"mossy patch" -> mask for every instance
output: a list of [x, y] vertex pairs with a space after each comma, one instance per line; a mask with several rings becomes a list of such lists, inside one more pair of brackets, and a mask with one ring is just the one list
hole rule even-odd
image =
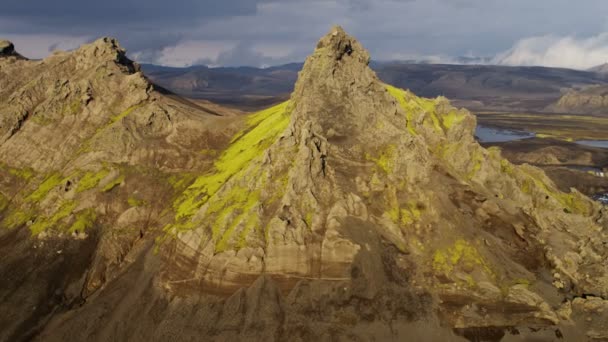
[[89, 208], [79, 212], [75, 214], [76, 216], [75, 222], [72, 224], [68, 230], [69, 233], [77, 233], [84, 232], [89, 229], [93, 227], [97, 218], [96, 210]]
[[406, 127], [409, 133], [413, 135], [417, 134], [413, 121], [423, 115], [423, 124], [429, 126], [438, 133], [444, 133], [465, 120], [466, 114], [459, 110], [449, 106], [449, 101], [443, 97], [439, 97], [435, 99], [429, 99], [418, 97], [408, 91], [385, 84], [385, 87], [391, 96], [396, 99], [400, 106], [406, 112]]
[[35, 174], [33, 170], [30, 168], [25, 168], [21, 169], [15, 168], [8, 168], [9, 174], [10, 174], [23, 180], [28, 181], [33, 178]]
[[17, 228], [24, 225], [34, 217], [34, 214], [30, 210], [17, 209], [10, 211], [6, 218], [2, 221], [2, 225], [0, 227], [11, 229]]
[[43, 200], [48, 194], [52, 190], [60, 184], [64, 182], [64, 178], [58, 173], [54, 173], [49, 176], [40, 184], [36, 190], [26, 197], [26, 201], [29, 202], [37, 203]]
[[377, 167], [383, 171], [388, 174], [394, 172], [396, 155], [396, 145], [387, 145], [380, 151], [380, 155], [377, 158], [369, 154], [366, 154], [366, 159], [375, 162]]
[[111, 172], [104, 168], [97, 172], [86, 172], [81, 178], [78, 182], [78, 185], [76, 189], [77, 192], [81, 192], [95, 188], [99, 183], [103, 179]]
[[454, 244], [454, 245], [445, 249], [436, 250], [433, 256], [432, 263], [433, 270], [439, 273], [449, 274], [453, 272], [456, 267], [461, 267], [464, 269], [470, 269], [479, 268], [484, 271], [487, 275], [493, 276], [493, 273], [488, 262], [482, 256], [474, 245], [463, 239], [458, 239]]
[[61, 205], [51, 217], [38, 217], [34, 223], [30, 226], [30, 230], [33, 235], [37, 235], [46, 230], [50, 228], [54, 227], [63, 219], [69, 216], [76, 207], [78, 205], [72, 201], [66, 201]]
[[135, 110], [141, 106], [142, 105], [136, 105], [128, 108], [124, 111], [119, 114], [115, 115], [110, 118], [110, 124], [117, 122], [123, 119], [133, 112]]
[[102, 188], [102, 192], [109, 192], [111, 191], [118, 186], [122, 184], [125, 180], [125, 176], [121, 174], [113, 180], [111, 181]]
[[199, 209], [231, 178], [244, 168], [256, 157], [261, 157], [263, 152], [275, 142], [278, 137], [286, 128], [289, 123], [292, 103], [288, 101], [252, 115], [248, 120], [248, 126], [233, 139], [230, 145], [221, 155], [214, 165], [214, 170], [206, 175], [198, 177], [184, 192], [174, 204], [176, 215], [175, 222], [184, 223], [194, 216]]
[[140, 207], [145, 205], [146, 203], [144, 200], [140, 199], [133, 195], [129, 197], [127, 201], [128, 203], [131, 207]]
[[8, 206], [9, 204], [9, 200], [6, 196], [1, 193], [0, 194], [0, 212], [4, 211]]
[[522, 192], [528, 194], [532, 194], [534, 189], [538, 189], [543, 193], [555, 199], [563, 206], [564, 212], [576, 214], [585, 216], [589, 215], [592, 210], [591, 204], [581, 195], [577, 193], [564, 193], [551, 187], [545, 183], [545, 181], [540, 178], [540, 176], [524, 170], [528, 178], [524, 179], [522, 183]]

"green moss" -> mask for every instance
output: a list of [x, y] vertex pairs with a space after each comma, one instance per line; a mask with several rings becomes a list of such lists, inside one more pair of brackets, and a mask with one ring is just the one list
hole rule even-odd
[[308, 228], [312, 227], [313, 215], [315, 214], [311, 211], [306, 214], [305, 219], [304, 219], [307, 226]]
[[501, 159], [500, 163], [501, 167], [501, 171], [506, 174], [511, 175], [512, 175], [514, 171], [514, 167], [513, 166], [509, 161], [505, 159]]
[[213, 157], [218, 155], [218, 151], [216, 150], [206, 149], [204, 149], [198, 152], [201, 154], [201, 155]]
[[60, 206], [54, 214], [50, 218], [42, 217], [38, 217], [34, 223], [30, 226], [30, 230], [33, 235], [37, 235], [46, 230], [55, 226], [63, 219], [69, 216], [76, 207], [78, 205], [72, 201], [67, 201]]
[[176, 212], [176, 221], [184, 221], [192, 217], [226, 182], [249, 164], [254, 158], [262, 156], [263, 152], [269, 147], [286, 128], [290, 120], [291, 104], [289, 101], [252, 115], [248, 120], [248, 127], [234, 138], [230, 146], [224, 151], [215, 164], [214, 170], [208, 174], [197, 178], [184, 192], [174, 205]]
[[375, 162], [378, 168], [382, 170], [387, 173], [393, 173], [395, 165], [396, 149], [395, 145], [387, 145], [381, 152], [377, 159], [369, 154], [366, 154], [366, 159]]
[[485, 160], [483, 154], [482, 154], [480, 149], [475, 149], [472, 156], [471, 157], [471, 167], [469, 172], [466, 177], [470, 180], [474, 178], [481, 169], [483, 164]]
[[32, 116], [31, 120], [40, 126], [46, 126], [52, 123], [54, 121], [50, 119], [50, 118], [45, 115], [44, 115], [41, 113], [36, 113]]
[[7, 227], [5, 228], [12, 229], [17, 228], [25, 224], [33, 218], [34, 216], [32, 212], [28, 210], [17, 209], [10, 212], [8, 216], [4, 219], [2, 223], [2, 227]]
[[418, 135], [414, 127], [414, 113], [409, 102], [406, 99], [406, 93], [404, 90], [394, 87], [390, 85], [385, 85], [386, 88], [390, 95], [394, 97], [400, 105], [406, 114], [406, 127], [409, 133], [413, 135]]
[[405, 206], [405, 208], [401, 208], [397, 206], [392, 205], [390, 210], [387, 212], [388, 216], [394, 224], [399, 224], [403, 226], [408, 226], [420, 220], [422, 215], [422, 212], [418, 205], [415, 201], [408, 201]]
[[9, 199], [1, 193], [0, 194], [0, 212], [4, 211], [8, 206], [9, 204]]
[[433, 269], [437, 272], [448, 274], [454, 271], [455, 268], [460, 265], [466, 268], [471, 269], [475, 267], [480, 267], [487, 275], [493, 275], [493, 273], [487, 262], [473, 245], [463, 239], [459, 239], [451, 247], [444, 249], [435, 251], [432, 262]]
[[81, 178], [78, 183], [77, 187], [76, 192], [82, 192], [96, 187], [102, 179], [106, 177], [110, 172], [108, 169], [103, 169], [95, 173], [91, 172], [86, 172]]
[[16, 228], [23, 225], [27, 222], [32, 219], [33, 215], [31, 212], [21, 210], [17, 210], [12, 212], [4, 219], [3, 226], [4, 226], [10, 229]]
[[60, 174], [56, 173], [46, 178], [38, 187], [38, 188], [27, 197], [26, 196], [26, 201], [35, 203], [39, 202], [45, 198], [52, 189], [56, 187], [64, 181], [64, 178]]
[[184, 173], [186, 174], [178, 174], [172, 175], [168, 177], [168, 183], [172, 186], [174, 190], [178, 191], [182, 191], [186, 188], [191, 184], [193, 183], [196, 178], [196, 176], [192, 174], [188, 173]]
[[133, 207], [138, 207], [143, 206], [147, 203], [143, 200], [139, 199], [134, 196], [130, 196], [127, 201], [130, 206]]
[[83, 232], [93, 227], [94, 224], [97, 218], [97, 215], [94, 209], [90, 208], [82, 211], [76, 214], [76, 220], [69, 229], [68, 232], [72, 233], [77, 232]]
[[32, 169], [28, 168], [21, 169], [13, 168], [9, 168], [9, 173], [14, 176], [22, 179], [26, 181], [28, 181], [34, 176], [34, 172]]
[[121, 174], [117, 178], [113, 180], [105, 186], [104, 187], [102, 190], [104, 192], [109, 192], [113, 190], [116, 187], [123, 183], [125, 179], [125, 176]]
[[[449, 103], [445, 98], [441, 97], [434, 99], [427, 99], [418, 97], [405, 90], [401, 89], [385, 84], [386, 89], [392, 97], [396, 99], [399, 104], [406, 114], [406, 127], [409, 133], [413, 135], [417, 134], [414, 124], [414, 120], [421, 115], [426, 114], [423, 120], [423, 124], [431, 127], [438, 133], [443, 133], [460, 123], [466, 118], [466, 114], [456, 109], [444, 105]], [[446, 107], [448, 108], [447, 113], [443, 113]]]
[[584, 197], [577, 193], [564, 193], [546, 184], [541, 175], [537, 175], [524, 169], [524, 171], [528, 177], [522, 181], [522, 192], [528, 194], [532, 194], [534, 189], [536, 189], [558, 201], [564, 208], [564, 212], [586, 216], [589, 215], [592, 210], [591, 204]]
[[81, 112], [82, 108], [82, 106], [81, 101], [77, 100], [74, 100], [70, 103], [69, 108], [70, 114], [75, 115]]
[[136, 109], [140, 107], [142, 105], [137, 105], [127, 108], [126, 110], [119, 114], [111, 117], [110, 120], [110, 124], [114, 123], [121, 120], [130, 114]]
[[467, 116], [455, 109], [452, 109], [446, 114], [442, 116], [443, 124], [445, 128], [449, 130], [450, 129], [455, 125], [461, 123], [466, 117]]

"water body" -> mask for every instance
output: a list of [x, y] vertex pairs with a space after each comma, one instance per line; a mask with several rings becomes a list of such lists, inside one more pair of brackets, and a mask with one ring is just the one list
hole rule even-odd
[[[475, 132], [475, 135], [478, 140], [483, 143], [494, 143], [514, 141], [535, 137], [537, 133], [531, 132], [499, 128], [489, 127], [481, 125], [478, 125]], [[608, 148], [608, 140], [579, 140], [574, 143], [585, 146], [604, 148]]]
[[596, 173], [603, 172], [603, 171], [601, 168], [589, 166], [571, 165], [561, 165], [561, 166], [574, 170], [580, 171], [587, 172], [591, 171]]
[[520, 140], [537, 136], [535, 133], [499, 128], [488, 127], [480, 125], [478, 125], [476, 129], [475, 135], [479, 141], [483, 143], [487, 143], [506, 142]]
[[577, 144], [594, 147], [604, 148], [608, 148], [608, 140], [580, 140], [575, 142], [577, 143]]
[[593, 200], [594, 199], [600, 202], [605, 205], [608, 205], [608, 193], [604, 193], [602, 194], [598, 194], [594, 196], [593, 195]]

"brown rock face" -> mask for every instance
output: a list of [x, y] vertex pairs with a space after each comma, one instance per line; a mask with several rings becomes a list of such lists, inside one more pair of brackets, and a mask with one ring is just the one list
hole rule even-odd
[[[45, 341], [80, 340], [314, 340], [318, 339], [385, 340], [413, 337], [422, 340], [479, 340], [498, 340], [516, 328], [522, 336], [537, 338], [560, 335], [568, 339], [605, 337], [605, 326], [580, 320], [586, 312], [603, 309], [608, 293], [606, 210], [577, 192], [561, 193], [541, 170], [527, 165], [517, 167], [502, 158], [498, 149], [483, 149], [474, 139], [475, 117], [465, 110], [456, 109], [444, 98], [424, 99], [380, 82], [368, 66], [369, 53], [352, 37], [336, 26], [322, 39], [304, 65], [290, 101], [247, 117], [219, 117], [186, 100], [167, 97], [156, 92], [114, 40], [104, 38], [69, 54], [57, 54], [42, 62], [20, 61], [0, 65], [1, 159], [8, 164], [2, 171], [0, 211], [3, 224], [12, 228], [0, 234], [0, 277], [11, 280], [0, 295], [10, 300], [0, 308], [1, 339], [34, 338]], [[31, 270], [32, 278], [16, 269], [20, 264]], [[27, 258], [32, 249], [39, 251], [34, 262]], [[52, 296], [49, 306], [40, 305]], [[19, 305], [27, 297], [27, 308]]]
[[[529, 166], [515, 167], [501, 157], [498, 149], [482, 149], [472, 138], [476, 119], [466, 111], [453, 108], [446, 99], [419, 99], [410, 93], [382, 84], [368, 67], [369, 56], [366, 50], [338, 26], [320, 41], [314, 53], [307, 59], [289, 103], [282, 110], [288, 113], [291, 122], [266, 150], [241, 168], [209, 196], [208, 175], [200, 178], [200, 209], [180, 226], [168, 229], [176, 237], [164, 278], [165, 287], [172, 292], [211, 290], [231, 292], [250, 283], [261, 271], [279, 282], [286, 292], [303, 279], [340, 283], [371, 300], [383, 292], [395, 273], [407, 273], [407, 280], [397, 286], [409, 292], [413, 283], [441, 299], [437, 309], [450, 324], [462, 330], [498, 326], [515, 326], [525, 322], [548, 326], [560, 323], [557, 312], [563, 298], [588, 292], [607, 295], [607, 269], [599, 261], [607, 252], [598, 235], [605, 236], [604, 226], [598, 224], [602, 209], [578, 192], [561, 193], [540, 170]], [[377, 256], [395, 268], [381, 270], [371, 262]], [[263, 229], [247, 229], [247, 221], [253, 217]], [[233, 197], [247, 206], [222, 203], [222, 199]], [[384, 252], [394, 247], [394, 255]], [[542, 276], [545, 271], [556, 278]]]

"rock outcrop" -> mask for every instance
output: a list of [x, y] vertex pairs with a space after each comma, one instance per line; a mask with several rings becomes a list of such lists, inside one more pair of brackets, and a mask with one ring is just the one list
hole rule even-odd
[[0, 58], [6, 57], [10, 57], [23, 58], [22, 56], [15, 51], [15, 48], [13, 43], [7, 40], [0, 40]]
[[608, 87], [600, 85], [596, 86], [592, 86], [579, 90], [571, 90], [566, 93], [554, 104], [547, 109], [554, 112], [558, 112], [584, 114], [597, 114], [601, 115], [605, 114], [608, 107]]
[[526, 337], [604, 338], [607, 334], [602, 322], [582, 318], [604, 309], [608, 295], [606, 210], [576, 191], [560, 192], [541, 170], [528, 165], [516, 166], [501, 157], [499, 148], [483, 149], [474, 139], [475, 117], [465, 110], [452, 107], [446, 98], [424, 99], [381, 82], [368, 66], [370, 56], [363, 46], [337, 26], [321, 39], [301, 71], [290, 100], [247, 117], [218, 116], [187, 100], [158, 94], [114, 40], [103, 38], [72, 53], [58, 53], [41, 62], [19, 61], [0, 67], [0, 157], [3, 162], [1, 190], [0, 277], [10, 280], [1, 290], [0, 339], [79, 340], [314, 340], [318, 339], [373, 340], [401, 339], [406, 336], [424, 340], [499, 340], [507, 333], [518, 333]]

